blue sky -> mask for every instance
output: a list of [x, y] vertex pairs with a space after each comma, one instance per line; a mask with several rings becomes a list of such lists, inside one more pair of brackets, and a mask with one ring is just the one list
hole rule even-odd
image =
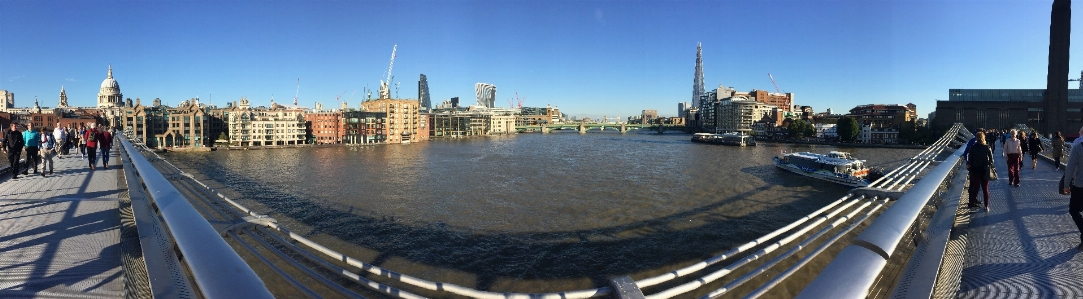
[[[839, 111], [870, 103], [916, 103], [922, 117], [933, 110], [936, 99], [946, 99], [948, 88], [1045, 88], [1050, 1], [364, 1], [0, 1], [0, 87], [16, 94], [16, 106], [32, 106], [35, 96], [46, 106], [55, 106], [61, 85], [65, 85], [71, 105], [93, 106], [110, 62], [125, 98], [160, 99], [171, 106], [194, 96], [219, 105], [247, 96], [254, 104], [291, 103], [300, 77], [300, 105], [336, 107], [335, 96], [344, 92], [351, 107], [356, 107], [365, 87], [375, 90], [385, 76], [393, 44], [399, 46], [393, 74], [400, 83], [399, 97], [416, 98], [419, 73], [427, 75], [434, 104], [456, 96], [474, 103], [474, 82], [496, 84], [498, 106], [518, 94], [528, 106], [557, 105], [568, 115], [624, 117], [652, 108], [667, 116], [676, 115], [677, 102], [691, 101], [696, 42], [703, 43], [705, 83], [708, 89], [723, 84], [744, 92], [753, 89], [774, 90], [766, 74], [772, 73], [782, 91], [794, 92], [798, 104]], [[1072, 39], [1072, 75], [1082, 70], [1083, 44], [1076, 33]], [[1075, 16], [1072, 31], [1080, 32], [1081, 16]]]

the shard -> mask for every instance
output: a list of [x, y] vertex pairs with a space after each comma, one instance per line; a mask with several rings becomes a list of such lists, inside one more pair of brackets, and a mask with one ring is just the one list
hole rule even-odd
[[695, 71], [694, 77], [692, 107], [700, 107], [701, 103], [700, 104], [701, 98], [705, 92], [704, 87], [704, 83], [702, 63], [702, 49], [701, 44], [697, 44], [697, 49]]

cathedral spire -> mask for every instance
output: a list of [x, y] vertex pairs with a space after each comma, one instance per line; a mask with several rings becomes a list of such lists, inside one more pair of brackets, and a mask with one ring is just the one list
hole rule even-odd
[[111, 64], [109, 64], [108, 73], [108, 77], [106, 78], [113, 78], [111, 66]]

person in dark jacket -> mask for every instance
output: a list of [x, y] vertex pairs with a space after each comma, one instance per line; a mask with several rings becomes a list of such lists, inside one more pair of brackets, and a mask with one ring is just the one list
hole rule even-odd
[[10, 126], [10, 130], [6, 132], [3, 144], [3, 150], [7, 153], [10, 167], [13, 174], [11, 179], [17, 179], [18, 177], [20, 167], [19, 160], [25, 143], [22, 132], [18, 132], [18, 125], [13, 122]]
[[1027, 147], [1032, 158], [1032, 169], [1036, 169], [1037, 163], [1037, 158], [1039, 153], [1044, 150], [1043, 146], [1037, 132], [1032, 132], [1031, 136], [1028, 140], [1028, 145]]
[[991, 148], [987, 144], [984, 133], [980, 133], [975, 135], [976, 140], [968, 153], [966, 166], [969, 172], [970, 183], [969, 192], [969, 208], [981, 208], [981, 202], [977, 201], [977, 194], [979, 187], [984, 194], [984, 207], [987, 212], [989, 211], [989, 192], [988, 188], [989, 178], [989, 170], [993, 163], [993, 156]]

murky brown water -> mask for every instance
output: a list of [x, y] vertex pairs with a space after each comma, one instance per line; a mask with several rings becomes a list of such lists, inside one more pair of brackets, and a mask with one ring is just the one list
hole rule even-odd
[[[604, 286], [606, 277], [629, 275], [638, 278], [707, 258], [767, 233], [841, 197], [850, 189], [774, 169], [770, 159], [781, 150], [826, 152], [836, 147], [776, 144], [744, 148], [690, 143], [690, 135], [619, 134], [615, 132], [567, 133], [559, 132], [547, 135], [535, 134], [452, 140], [437, 140], [407, 145], [307, 148], [167, 154], [167, 158], [186, 171], [194, 172], [215, 185], [225, 185], [240, 202], [275, 217], [290, 228], [362, 260], [414, 276], [493, 291], [538, 292], [571, 290]], [[874, 166], [900, 165], [921, 150], [844, 148]]]

